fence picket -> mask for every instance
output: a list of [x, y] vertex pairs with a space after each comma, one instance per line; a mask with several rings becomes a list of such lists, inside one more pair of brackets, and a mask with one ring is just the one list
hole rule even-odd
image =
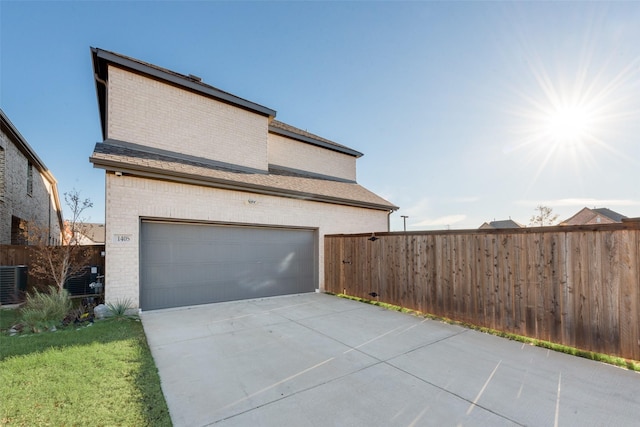
[[[620, 224], [504, 230], [473, 230], [395, 233], [376, 233], [377, 241], [367, 241], [369, 235], [325, 235], [325, 289], [370, 298], [369, 292], [377, 292], [378, 300], [428, 313], [478, 325], [640, 361], [640, 219], [633, 219]], [[349, 257], [351, 264], [339, 262]]]

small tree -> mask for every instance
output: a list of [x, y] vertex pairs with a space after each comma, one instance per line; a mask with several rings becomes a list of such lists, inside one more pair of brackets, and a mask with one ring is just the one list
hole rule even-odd
[[552, 208], [542, 205], [538, 205], [535, 209], [536, 213], [531, 217], [530, 221], [530, 225], [535, 226], [544, 226], [553, 225], [556, 220], [557, 220], [558, 216], [557, 214], [553, 214]]
[[49, 244], [50, 229], [36, 226], [30, 226], [28, 233], [29, 244], [35, 245], [32, 260], [29, 267], [30, 274], [34, 277], [55, 284], [59, 292], [63, 291], [65, 283], [70, 279], [81, 276], [88, 256], [87, 252], [80, 245], [80, 237], [84, 222], [83, 213], [86, 209], [91, 208], [94, 204], [87, 198], [83, 199], [79, 191], [75, 190], [64, 194], [65, 203], [71, 212], [71, 219], [65, 221], [62, 232], [63, 246], [54, 246]]

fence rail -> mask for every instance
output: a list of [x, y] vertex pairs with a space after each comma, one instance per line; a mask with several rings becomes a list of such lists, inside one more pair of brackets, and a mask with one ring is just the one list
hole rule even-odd
[[640, 218], [622, 223], [592, 226], [552, 227], [505, 230], [475, 230], [405, 233], [379, 233], [373, 241], [370, 235], [325, 235], [325, 289], [330, 292], [346, 294], [368, 299], [376, 299], [392, 304], [476, 325], [550, 341], [592, 351], [640, 360]]

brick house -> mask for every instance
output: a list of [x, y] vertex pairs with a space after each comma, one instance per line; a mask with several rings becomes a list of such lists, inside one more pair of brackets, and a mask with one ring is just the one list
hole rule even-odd
[[47, 244], [60, 244], [61, 240], [62, 218], [62, 212], [57, 187], [57, 181], [49, 170], [2, 110], [0, 108], [0, 245], [19, 245], [28, 244], [27, 233], [37, 228], [47, 234], [43, 237]]
[[592, 208], [585, 207], [571, 217], [558, 224], [563, 226], [570, 225], [590, 225], [597, 224], [620, 223], [623, 219], [627, 218], [626, 216], [606, 208]]
[[389, 216], [397, 207], [356, 183], [356, 160], [363, 154], [350, 148], [275, 120], [276, 111], [204, 84], [197, 76], [184, 75], [109, 51], [91, 48], [104, 142], [96, 144], [90, 160], [94, 166], [105, 170], [106, 188], [106, 298], [111, 301], [127, 298], [143, 310], [323, 290], [324, 234], [389, 231]]

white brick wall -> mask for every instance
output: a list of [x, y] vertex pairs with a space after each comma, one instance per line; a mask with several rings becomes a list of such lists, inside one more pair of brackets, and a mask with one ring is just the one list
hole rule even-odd
[[[219, 222], [317, 228], [319, 236], [319, 275], [318, 282], [322, 289], [324, 276], [323, 263], [323, 238], [324, 234], [387, 231], [387, 212], [292, 199], [202, 187], [126, 176], [118, 177], [113, 174], [106, 174], [106, 233], [106, 297], [108, 301], [129, 297], [137, 307], [139, 300], [139, 254], [138, 250], [140, 217], [148, 217]], [[117, 234], [131, 235], [131, 241], [124, 243], [115, 243], [112, 237]], [[248, 203], [249, 198], [257, 203]]]
[[282, 166], [355, 181], [356, 179], [356, 158], [351, 156], [297, 141], [275, 134], [269, 134], [268, 139], [268, 156], [270, 164]]
[[109, 66], [108, 93], [107, 138], [115, 139], [171, 151], [262, 170], [268, 170], [267, 150], [268, 118], [144, 76]]

